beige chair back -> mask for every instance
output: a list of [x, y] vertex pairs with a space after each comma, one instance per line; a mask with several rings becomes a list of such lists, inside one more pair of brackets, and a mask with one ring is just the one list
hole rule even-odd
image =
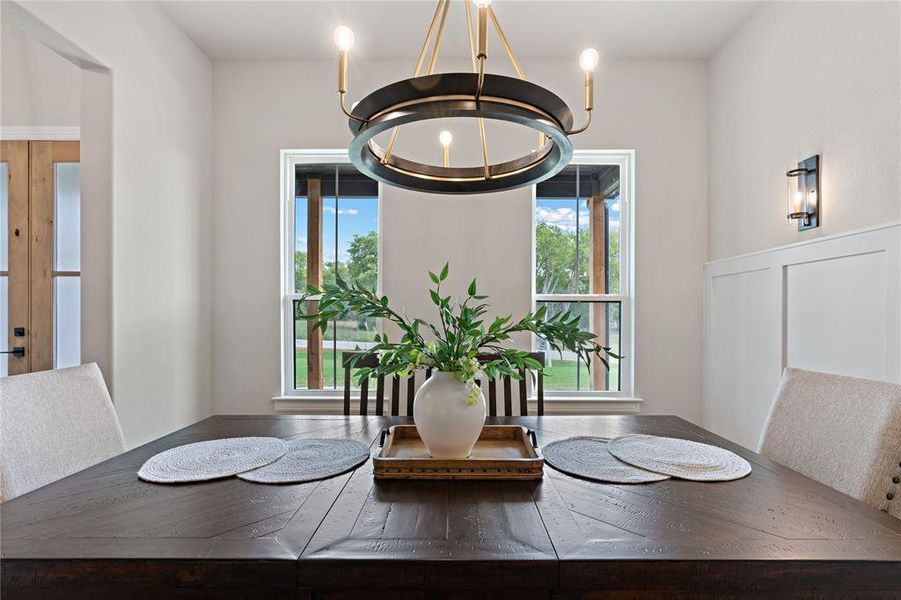
[[774, 405], [764, 429], [760, 451], [765, 455], [799, 472], [901, 519], [901, 404], [901, 385], [789, 368], [784, 372]]
[[107, 459], [124, 451], [125, 447], [121, 429], [102, 375], [94, 363], [71, 368], [0, 378], [0, 487], [0, 499], [5, 500], [18, 496]]

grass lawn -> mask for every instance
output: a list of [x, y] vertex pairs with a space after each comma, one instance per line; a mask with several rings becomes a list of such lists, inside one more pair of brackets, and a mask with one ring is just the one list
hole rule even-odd
[[[552, 366], [545, 369], [545, 390], [550, 391], [573, 391], [577, 389], [576, 372], [576, 361], [564, 361], [559, 359], [553, 361]], [[333, 360], [335, 352], [331, 350], [324, 350], [323, 355], [323, 383], [325, 388], [343, 387], [343, 372], [340, 365], [341, 351], [338, 351], [338, 377], [334, 380], [334, 365]], [[300, 350], [295, 353], [296, 374], [295, 378], [296, 388], [305, 388], [307, 384], [306, 351]], [[590, 381], [590, 375], [584, 364], [579, 364], [581, 389], [586, 390]], [[613, 389], [617, 389], [618, 365], [614, 362], [611, 367], [609, 380]]]
[[[545, 390], [550, 391], [577, 391], [577, 365], [580, 388], [584, 390], [590, 389], [591, 375], [584, 364], [571, 361], [557, 359], [552, 362], [551, 366], [545, 369]], [[618, 364], [614, 361], [610, 366], [609, 378], [610, 388], [614, 390], [618, 389]]]

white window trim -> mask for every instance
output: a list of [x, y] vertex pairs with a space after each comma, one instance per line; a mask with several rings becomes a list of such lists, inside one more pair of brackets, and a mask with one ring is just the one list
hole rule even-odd
[[[281, 322], [281, 394], [273, 400], [327, 400], [331, 402], [343, 398], [343, 389], [298, 390], [294, 386], [294, 369], [293, 302], [303, 296], [295, 292], [293, 256], [289, 262], [287, 247], [288, 241], [294, 239], [295, 203], [295, 171], [297, 165], [310, 164], [351, 164], [347, 149], [302, 150], [298, 149], [281, 150], [280, 175], [282, 190], [280, 202], [280, 285], [279, 294], [282, 299]], [[382, 187], [379, 183], [378, 202], [378, 273], [377, 288], [380, 293], [382, 285], [382, 220], [381, 216], [382, 196]]]
[[[635, 150], [575, 150], [570, 164], [593, 165], [618, 165], [620, 169], [620, 243], [621, 253], [620, 294], [537, 294], [535, 288], [535, 214], [537, 203], [537, 189], [533, 186], [532, 217], [532, 306], [535, 310], [538, 301], [546, 300], [619, 302], [621, 314], [620, 352], [623, 356], [619, 363], [621, 387], [620, 391], [545, 391], [545, 402], [585, 402], [609, 400], [641, 402], [634, 398], [634, 265], [635, 165]], [[533, 350], [537, 348], [537, 340], [533, 335]]]
[[[621, 350], [624, 357], [620, 364], [621, 390], [616, 392], [592, 391], [566, 392], [546, 392], [546, 414], [638, 414], [642, 400], [633, 396], [634, 384], [633, 344], [634, 336], [634, 226], [635, 150], [602, 150], [582, 151], [576, 150], [572, 161], [581, 164], [616, 164], [620, 166], [621, 203], [621, 248], [626, 248], [620, 274], [621, 294], [606, 294], [575, 295], [571, 299], [617, 301], [621, 303]], [[346, 149], [305, 150], [287, 149], [280, 152], [280, 178], [282, 185], [280, 204], [280, 283], [279, 294], [282, 299], [281, 322], [281, 394], [273, 398], [275, 411], [281, 413], [302, 412], [306, 414], [340, 414], [338, 400], [343, 398], [343, 389], [299, 390], [294, 388], [294, 349], [289, 327], [293, 327], [293, 301], [302, 297], [294, 292], [293, 259], [288, 261], [287, 241], [294, 238], [295, 166], [303, 164], [351, 164]], [[379, 184], [379, 213], [378, 230], [379, 238], [378, 291], [382, 288], [383, 224], [381, 216], [382, 188]], [[533, 305], [547, 296], [535, 294], [533, 275], [531, 282]], [[532, 220], [533, 224], [536, 198], [534, 185], [532, 191]], [[534, 274], [534, 229], [533, 225], [531, 261]]]

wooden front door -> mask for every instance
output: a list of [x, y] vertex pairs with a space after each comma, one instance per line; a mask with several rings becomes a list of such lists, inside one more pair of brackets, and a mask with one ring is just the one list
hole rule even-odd
[[0, 312], [0, 352], [0, 375], [12, 375], [80, 364], [80, 323], [80, 242], [79, 141], [2, 141], [0, 145], [0, 168], [4, 179], [0, 207]]

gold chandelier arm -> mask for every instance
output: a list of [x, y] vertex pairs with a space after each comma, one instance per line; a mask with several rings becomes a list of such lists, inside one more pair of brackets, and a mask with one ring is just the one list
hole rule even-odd
[[475, 42], [473, 30], [470, 4], [469, 0], [464, 0], [465, 13], [467, 24], [467, 29], [469, 37], [471, 67], [473, 72], [477, 71], [476, 62], [476, 57]]
[[431, 56], [428, 69], [427, 74], [431, 75], [434, 71], [440, 49], [440, 46], [450, 4], [450, 0], [445, 0], [444, 8], [442, 14]]
[[487, 145], [484, 120], [480, 118], [479, 120], [480, 140], [483, 158], [484, 174], [485, 180], [490, 179], [490, 171], [487, 150]]
[[417, 77], [422, 69], [430, 42], [434, 29], [442, 10], [444, 3], [450, 0], [438, 0], [437, 5], [421, 49], [419, 55], [417, 63], [413, 73], [413, 77]]
[[368, 122], [368, 119], [355, 115], [351, 111], [347, 109], [345, 99], [346, 91], [339, 91], [340, 106], [345, 115], [354, 120], [364, 123]]
[[[420, 51], [417, 63], [413, 73], [413, 77], [418, 77], [420, 73], [425, 60], [432, 36], [439, 18], [442, 13], [442, 8], [444, 8], [443, 14], [446, 15], [447, 11], [446, 7], [450, 0], [438, 0], [435, 11], [431, 20], [429, 28]], [[395, 127], [393, 130], [384, 154], [380, 161], [383, 164], [387, 164], [392, 156], [394, 146], [395, 146], [399, 132], [399, 127]], [[442, 30], [444, 21], [442, 17]]]
[[484, 84], [485, 66], [485, 61], [486, 57], [482, 56], [478, 56], [478, 72], [477, 87], [475, 97], [476, 102], [478, 102], [482, 94]]
[[581, 133], [588, 129], [591, 124], [592, 118], [592, 109], [586, 109], [587, 119], [585, 125], [580, 128], [573, 130], [565, 131], [566, 135], [573, 135]]
[[503, 31], [492, 7], [488, 6], [488, 13], [495, 29], [501, 42], [504, 47], [514, 69], [521, 80], [525, 80], [526, 79], [521, 69], [510, 45]]

